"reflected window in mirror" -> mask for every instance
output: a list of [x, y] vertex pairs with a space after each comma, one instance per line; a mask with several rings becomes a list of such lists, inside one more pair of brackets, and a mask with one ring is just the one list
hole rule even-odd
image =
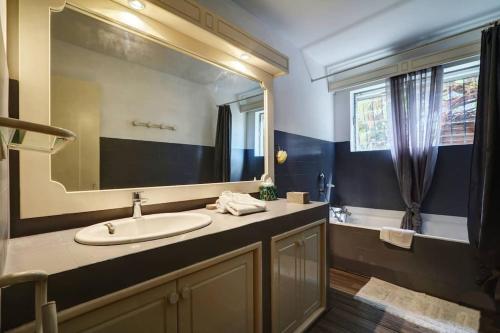
[[260, 156], [260, 157], [264, 156], [264, 110], [255, 112], [255, 144], [254, 155], [256, 156]]
[[[264, 96], [260, 83], [153, 41], [145, 37], [68, 8], [51, 15], [51, 124], [73, 130], [78, 136], [76, 143], [52, 157], [51, 167], [52, 179], [64, 185], [67, 191], [75, 191], [213, 183], [219, 181], [214, 171], [222, 162], [230, 174], [230, 181], [258, 180], [264, 172]], [[218, 105], [229, 105], [232, 120], [223, 130], [231, 134], [229, 152], [222, 160], [216, 160], [217, 139]]]

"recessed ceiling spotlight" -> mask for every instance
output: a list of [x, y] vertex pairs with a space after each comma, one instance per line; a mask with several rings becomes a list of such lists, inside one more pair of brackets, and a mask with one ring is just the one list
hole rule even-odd
[[142, 2], [138, 0], [128, 0], [130, 7], [136, 10], [143, 10], [145, 8], [145, 4]]
[[247, 53], [243, 53], [240, 55], [240, 59], [245, 61], [250, 59], [250, 57]]

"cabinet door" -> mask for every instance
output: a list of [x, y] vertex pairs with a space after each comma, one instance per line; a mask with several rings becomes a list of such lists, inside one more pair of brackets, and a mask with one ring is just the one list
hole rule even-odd
[[59, 324], [59, 332], [64, 333], [86, 332], [99, 333], [173, 333], [177, 331], [177, 303], [176, 282], [171, 282], [122, 299], [64, 322]]
[[274, 244], [273, 261], [273, 293], [272, 297], [273, 313], [273, 332], [292, 332], [300, 323], [302, 307], [300, 306], [301, 302], [301, 234], [287, 237], [278, 241]]
[[178, 327], [180, 333], [218, 332], [217, 333], [254, 332], [254, 277], [253, 254], [249, 253], [231, 259], [179, 279], [178, 284], [178, 291], [181, 296], [178, 307]]
[[321, 306], [321, 295], [323, 279], [322, 259], [321, 250], [322, 247], [321, 232], [320, 226], [316, 226], [303, 232], [301, 236], [302, 237], [301, 246], [301, 298], [301, 314], [302, 320], [306, 320], [316, 310]]
[[272, 256], [272, 331], [276, 333], [302, 331], [306, 329], [324, 310], [326, 306], [326, 268], [325, 253], [326, 245], [325, 238], [327, 221], [323, 220], [273, 237], [271, 246]]

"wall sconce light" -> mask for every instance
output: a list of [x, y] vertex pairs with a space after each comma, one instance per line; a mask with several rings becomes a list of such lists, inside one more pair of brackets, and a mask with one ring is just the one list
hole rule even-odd
[[278, 148], [276, 155], [276, 159], [278, 164], [283, 164], [286, 162], [287, 158], [287, 151], [282, 149], [281, 148], [278, 144], [277, 148]]

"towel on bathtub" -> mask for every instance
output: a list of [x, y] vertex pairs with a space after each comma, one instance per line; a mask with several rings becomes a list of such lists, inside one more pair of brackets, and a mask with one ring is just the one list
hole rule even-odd
[[265, 211], [266, 209], [266, 202], [256, 199], [252, 197], [248, 194], [236, 193], [229, 191], [223, 191], [216, 203], [217, 211], [220, 213], [230, 213], [233, 215], [238, 216], [245, 215], [253, 213]]
[[383, 241], [402, 248], [409, 249], [411, 248], [413, 237], [416, 231], [389, 227], [382, 227], [380, 231], [380, 239]]

